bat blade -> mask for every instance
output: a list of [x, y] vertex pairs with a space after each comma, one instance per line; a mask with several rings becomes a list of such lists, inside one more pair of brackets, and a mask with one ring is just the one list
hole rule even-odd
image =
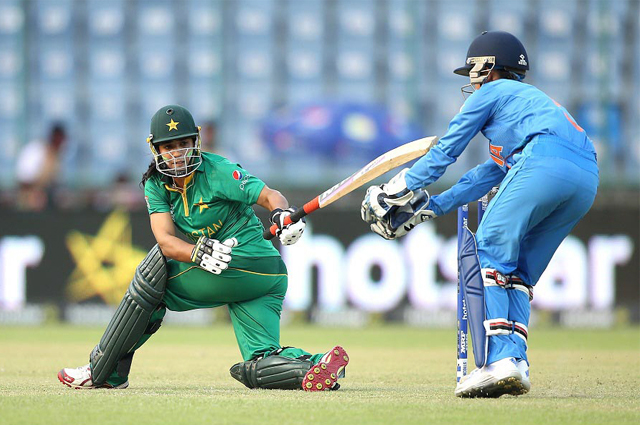
[[438, 138], [435, 136], [416, 140], [400, 146], [379, 156], [364, 167], [331, 188], [321, 194], [318, 198], [319, 208], [322, 208], [341, 198], [347, 194], [391, 170], [425, 154], [431, 147], [437, 143]]
[[[374, 179], [397, 167], [426, 154], [438, 141], [438, 137], [432, 136], [416, 140], [405, 144], [391, 150], [381, 155], [353, 174], [307, 203], [300, 209], [285, 218], [285, 225], [298, 221], [303, 217], [320, 208], [325, 207]], [[274, 224], [263, 232], [264, 239], [271, 239], [275, 234], [278, 226]]]

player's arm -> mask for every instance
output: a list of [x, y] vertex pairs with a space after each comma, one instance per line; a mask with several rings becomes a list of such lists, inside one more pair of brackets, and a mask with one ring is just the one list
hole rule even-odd
[[279, 208], [283, 210], [289, 208], [289, 204], [286, 198], [278, 191], [270, 188], [265, 184], [260, 193], [256, 204], [268, 210], [268, 211], [272, 211], [277, 208]]
[[151, 228], [155, 238], [164, 256], [182, 262], [191, 262], [191, 254], [195, 246], [177, 237], [175, 231], [175, 226], [169, 212], [157, 212], [150, 215]]
[[304, 231], [306, 224], [304, 218], [297, 222], [284, 225], [285, 218], [296, 211], [297, 207], [290, 207], [286, 198], [278, 191], [270, 188], [265, 184], [255, 203], [272, 212], [270, 213], [270, 222], [277, 225], [278, 229], [276, 235], [284, 245], [290, 245], [295, 243], [301, 236]]
[[373, 186], [368, 189], [362, 208], [362, 217], [368, 222], [364, 217], [369, 217], [364, 209], [369, 209], [373, 220], [375, 216], [380, 219], [384, 218], [392, 208], [407, 206], [414, 196], [414, 191], [423, 188], [436, 181], [464, 150], [470, 141], [483, 127], [492, 112], [495, 98], [485, 90], [485, 94], [478, 91], [468, 98], [460, 112], [452, 119], [446, 135], [410, 168], [404, 169], [387, 183], [380, 186]]
[[493, 91], [484, 89], [474, 92], [463, 105], [459, 113], [454, 116], [449, 125], [447, 132], [432, 149], [415, 163], [407, 173], [404, 180], [408, 189], [413, 190], [425, 187], [439, 179], [444, 173], [449, 165], [455, 162], [465, 149], [471, 140], [483, 127], [493, 112], [497, 100]]
[[455, 210], [460, 206], [479, 199], [500, 183], [505, 178], [505, 173], [491, 158], [484, 163], [477, 166], [466, 173], [461, 178], [455, 185], [440, 194], [431, 197], [430, 207], [438, 216], [443, 215]]
[[236, 246], [238, 242], [234, 237], [223, 242], [202, 236], [198, 240], [195, 245], [186, 242], [176, 236], [174, 224], [169, 212], [151, 213], [150, 218], [152, 231], [162, 252], [166, 257], [183, 262], [192, 262], [211, 273], [218, 274], [227, 269], [232, 257], [231, 256], [232, 248]]

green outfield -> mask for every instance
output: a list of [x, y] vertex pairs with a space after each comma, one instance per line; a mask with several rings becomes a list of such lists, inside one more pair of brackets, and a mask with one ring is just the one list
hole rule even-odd
[[465, 422], [469, 424], [640, 424], [640, 329], [636, 327], [602, 331], [533, 329], [530, 338], [532, 369], [532, 392], [525, 396], [486, 400], [461, 400], [453, 396], [455, 376], [455, 330], [429, 330], [401, 327], [374, 327], [358, 330], [292, 326], [283, 328], [282, 343], [303, 347], [312, 351], [323, 351], [340, 342], [350, 354], [351, 361], [340, 391], [321, 393], [287, 391], [248, 390], [229, 376], [228, 368], [240, 358], [230, 326], [221, 324], [208, 328], [163, 327], [135, 356], [129, 390], [72, 390], [59, 383], [55, 375], [61, 367], [79, 366], [87, 362], [89, 351], [100, 337], [102, 329], [53, 325], [39, 328], [0, 327], [0, 424], [7, 424], [295, 424], [459, 424]]

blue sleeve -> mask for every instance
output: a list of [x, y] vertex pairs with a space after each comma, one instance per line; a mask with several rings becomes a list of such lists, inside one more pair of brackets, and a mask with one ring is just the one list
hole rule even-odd
[[477, 200], [489, 192], [493, 187], [498, 185], [503, 180], [505, 173], [493, 160], [489, 159], [484, 163], [477, 166], [466, 173], [454, 186], [438, 195], [432, 196], [430, 201], [429, 208], [433, 210], [438, 216], [446, 214], [454, 210], [461, 205]]
[[492, 112], [496, 99], [491, 90], [485, 90], [480, 89], [473, 93], [466, 101], [460, 111], [451, 121], [447, 132], [436, 145], [411, 167], [405, 178], [407, 186], [410, 190], [414, 190], [425, 187], [434, 182], [444, 173], [449, 165], [456, 161], [458, 156], [462, 153], [472, 138], [482, 129]]

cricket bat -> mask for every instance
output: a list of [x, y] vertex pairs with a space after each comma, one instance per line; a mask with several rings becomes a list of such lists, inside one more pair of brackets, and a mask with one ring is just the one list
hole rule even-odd
[[[381, 155], [353, 174], [334, 186], [308, 202], [294, 213], [286, 217], [284, 221], [284, 225], [299, 221], [303, 217], [318, 209], [323, 208], [383, 174], [393, 169], [425, 154], [437, 143], [438, 137], [432, 136], [419, 139], [405, 144], [391, 150]], [[263, 232], [264, 239], [270, 239], [275, 236], [278, 225], [274, 224]]]

